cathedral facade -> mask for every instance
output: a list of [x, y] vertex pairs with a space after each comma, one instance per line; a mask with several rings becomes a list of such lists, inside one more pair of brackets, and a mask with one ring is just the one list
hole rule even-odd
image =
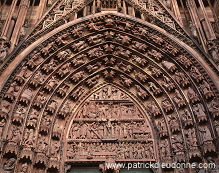
[[[216, 167], [201, 167], [200, 164], [213, 165], [219, 165], [219, 22], [219, 0], [213, 0], [40, 0], [0, 0], [0, 131], [0, 172], [7, 173], [117, 173], [133, 172], [137, 173], [154, 172], [196, 173], [203, 172], [215, 173], [219, 171]], [[170, 167], [142, 168], [128, 169], [127, 164], [132, 168], [135, 163], [192, 164], [196, 166], [178, 168]]]

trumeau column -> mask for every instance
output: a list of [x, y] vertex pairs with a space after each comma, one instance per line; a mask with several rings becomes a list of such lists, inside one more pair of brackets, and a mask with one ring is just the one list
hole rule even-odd
[[28, 8], [30, 4], [30, 0], [22, 0], [20, 4], [17, 20], [15, 26], [11, 39], [11, 50], [13, 50], [15, 45], [15, 43], [16, 45], [19, 39], [20, 31], [20, 30], [24, 23], [26, 16]]
[[182, 20], [179, 8], [177, 1], [178, 0], [172, 0], [172, 4], [174, 13], [176, 17], [179, 21], [182, 25]]
[[205, 51], [206, 52], [207, 52], [206, 43], [207, 41], [205, 37], [204, 32], [201, 25], [199, 17], [197, 13], [198, 9], [197, 8], [194, 0], [188, 0], [186, 1], [187, 5], [192, 21], [194, 24], [197, 30], [199, 37], [200, 40], [203, 47]]
[[203, 13], [207, 28], [209, 33], [209, 37], [208, 40], [212, 40], [216, 39], [216, 37], [213, 29], [211, 25], [208, 17], [203, 3], [202, 0], [198, 0], [199, 3], [201, 8], [202, 12]]
[[6, 19], [5, 24], [3, 28], [3, 30], [1, 36], [6, 36], [10, 25], [13, 14], [18, 0], [13, 0], [9, 11]]

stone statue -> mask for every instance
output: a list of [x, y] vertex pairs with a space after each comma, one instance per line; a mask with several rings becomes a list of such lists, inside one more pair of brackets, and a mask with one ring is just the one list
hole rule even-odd
[[13, 172], [15, 165], [16, 159], [15, 158], [11, 158], [5, 163], [4, 163], [2, 167], [4, 172], [2, 173], [13, 173]]
[[21, 165], [20, 172], [18, 173], [28, 173], [28, 165], [29, 164], [25, 163]]
[[191, 31], [193, 37], [196, 39], [198, 38], [198, 35], [197, 30], [193, 22], [191, 21], [189, 21], [189, 27]]
[[0, 63], [2, 63], [6, 58], [7, 57], [10, 46], [10, 42], [5, 39], [7, 38], [0, 38]]

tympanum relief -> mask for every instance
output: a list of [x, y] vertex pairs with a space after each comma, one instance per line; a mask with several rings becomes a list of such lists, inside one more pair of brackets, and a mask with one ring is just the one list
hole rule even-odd
[[67, 154], [67, 159], [73, 161], [84, 161], [88, 160], [93, 161], [99, 161], [104, 160], [108, 157], [113, 157], [117, 160], [141, 160], [143, 161], [154, 160], [156, 157], [154, 150], [155, 147], [153, 137], [150, 126], [145, 116], [141, 112], [136, 104], [128, 95], [118, 88], [111, 85], [108, 85], [94, 92], [80, 107], [73, 121], [68, 135]]

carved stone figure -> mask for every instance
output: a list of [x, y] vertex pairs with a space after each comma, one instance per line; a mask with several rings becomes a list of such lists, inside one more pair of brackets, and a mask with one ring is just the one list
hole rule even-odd
[[88, 79], [86, 82], [90, 88], [91, 87], [92, 87], [98, 83], [98, 79], [100, 78], [100, 75], [97, 75], [93, 77]]
[[52, 58], [53, 59], [49, 59], [51, 60], [47, 63], [43, 65], [42, 69], [45, 74], [49, 74], [51, 72], [56, 68], [57, 64], [57, 60], [55, 60]]
[[7, 118], [7, 116], [11, 109], [9, 108], [11, 108], [11, 104], [8, 102], [4, 100], [3, 99], [0, 103], [0, 118], [8, 119]]
[[10, 132], [8, 138], [9, 140], [15, 142], [15, 143], [19, 143], [21, 139], [21, 131], [18, 127], [14, 126], [13, 125], [10, 129]]
[[21, 124], [23, 120], [24, 117], [25, 119], [26, 108], [22, 106], [19, 105], [15, 113], [12, 121], [15, 123], [17, 123]]
[[133, 48], [138, 50], [143, 53], [144, 52], [145, 52], [148, 47], [148, 46], [143, 43], [137, 42], [138, 41], [134, 41], [133, 40], [132, 45]]
[[174, 90], [175, 88], [175, 84], [169, 79], [171, 78], [169, 78], [163, 74], [163, 82], [162, 80], [161, 85], [165, 87], [167, 91], [168, 90], [170, 92]]
[[155, 117], [161, 114], [160, 110], [159, 109], [153, 100], [152, 102], [147, 105], [147, 109], [149, 112], [149, 113]]
[[94, 36], [90, 36], [88, 39], [88, 40], [91, 45], [93, 44], [97, 44], [102, 42], [104, 40], [100, 37], [102, 37], [102, 34], [98, 34]]
[[166, 61], [162, 61], [162, 66], [170, 72], [172, 73], [175, 72], [176, 68], [177, 69], [176, 65], [171, 62]]
[[29, 119], [27, 122], [27, 126], [32, 128], [36, 128], [37, 123], [38, 119], [38, 116], [39, 114], [37, 110], [33, 109], [30, 114]]
[[45, 84], [44, 89], [49, 92], [50, 92], [54, 89], [58, 82], [56, 78], [53, 76], [52, 77], [48, 82], [49, 83]]
[[33, 86], [31, 87], [36, 88], [43, 83], [46, 77], [47, 76], [43, 75], [40, 71], [37, 71], [34, 76], [30, 82], [30, 86]]
[[32, 129], [27, 129], [24, 136], [23, 145], [27, 146], [28, 147], [33, 147], [34, 145], [35, 140], [36, 136], [35, 137], [34, 130]]
[[189, 25], [190, 29], [193, 37], [196, 39], [198, 38], [198, 35], [197, 30], [193, 22], [191, 21], [190, 20]]
[[149, 96], [147, 92], [142, 89], [139, 85], [135, 85], [137, 95], [142, 99], [144, 100]]
[[28, 173], [28, 164], [27, 163], [23, 163], [21, 166], [19, 173]]
[[175, 90], [175, 97], [174, 95], [173, 100], [179, 108], [180, 108], [186, 105], [186, 104], [182, 96], [179, 92], [179, 90]]
[[72, 63], [69, 62], [67, 63], [66, 63], [59, 69], [57, 73], [61, 79], [62, 78], [65, 77], [70, 71], [71, 70], [70, 65]]
[[1, 136], [6, 122], [6, 120], [4, 118], [0, 120], [0, 136]]
[[57, 92], [57, 95], [62, 98], [63, 97], [67, 94], [67, 92], [70, 87], [68, 84], [64, 83], [63, 86], [60, 87]]
[[135, 78], [141, 82], [144, 83], [148, 80], [148, 77], [140, 72], [138, 72], [134, 70]]
[[69, 112], [70, 114], [71, 109], [70, 102], [66, 102], [63, 106], [59, 113], [60, 116], [64, 118], [67, 116], [68, 116]]
[[7, 57], [10, 46], [10, 42], [7, 40], [5, 39], [7, 38], [0, 38], [0, 63], [2, 63], [6, 58]]
[[87, 52], [89, 56], [90, 59], [93, 59], [98, 57], [98, 58], [104, 55], [104, 52], [102, 48], [100, 47], [96, 47], [98, 48], [93, 48]]
[[26, 67], [28, 66], [23, 66], [18, 74], [16, 75], [15, 80], [19, 85], [22, 85], [27, 78], [29, 78], [32, 72]]
[[164, 137], [168, 136], [168, 133], [166, 125], [165, 120], [163, 117], [162, 119], [158, 121], [157, 126], [157, 128], [159, 132], [159, 134], [161, 138]]
[[159, 60], [163, 59], [163, 55], [159, 52], [154, 49], [150, 50], [152, 51], [148, 51], [148, 54], [155, 58], [157, 61], [161, 61]]
[[209, 106], [209, 110], [213, 116], [215, 118], [219, 117], [219, 105], [217, 100], [215, 99], [212, 101], [211, 102]]
[[180, 56], [176, 57], [177, 61], [179, 62], [187, 68], [189, 68], [192, 64], [191, 60], [190, 60], [184, 55], [178, 55]]
[[78, 100], [85, 91], [85, 90], [82, 86], [80, 87], [76, 90], [77, 91], [72, 92], [71, 97], [73, 100]]
[[66, 60], [67, 56], [68, 58], [69, 52], [65, 50], [60, 52], [56, 55], [57, 57], [57, 58], [60, 62], [64, 62], [62, 61]]
[[195, 104], [193, 108], [194, 112], [194, 113], [198, 119], [199, 122], [206, 121], [207, 121], [207, 116], [206, 116], [204, 108], [202, 104], [198, 103], [196, 106]]
[[38, 141], [38, 152], [46, 153], [48, 147], [48, 143], [46, 137], [47, 136], [40, 135]]
[[197, 101], [201, 101], [200, 100], [198, 96], [195, 92], [191, 87], [189, 87], [187, 93], [187, 97], [191, 100], [189, 101], [193, 104], [199, 102]]
[[165, 140], [161, 140], [159, 144], [160, 152], [161, 157], [163, 161], [167, 161], [167, 162], [171, 160], [170, 146], [168, 141], [166, 138]]
[[12, 101], [16, 98], [15, 97], [17, 94], [20, 88], [16, 82], [13, 82], [10, 86], [10, 87], [6, 93], [4, 97], [4, 98], [10, 102], [14, 102]]
[[128, 50], [121, 47], [117, 47], [117, 49], [114, 53], [115, 55], [125, 57], [123, 58], [129, 59], [131, 56], [131, 52]]
[[29, 69], [32, 70], [38, 66], [43, 60], [42, 56], [41, 58], [41, 53], [39, 52], [37, 53], [36, 49], [33, 53], [32, 57], [30, 59], [26, 64]]
[[207, 42], [207, 46], [209, 53], [211, 53], [213, 61], [216, 63], [218, 63], [219, 61], [219, 55], [218, 57], [219, 52], [219, 48], [216, 42], [212, 40], [210, 40]]
[[60, 148], [60, 142], [58, 141], [53, 141], [52, 144], [50, 153], [52, 157], [53, 157], [57, 158], [59, 154]]
[[118, 34], [118, 37], [116, 39], [117, 41], [124, 45], [129, 45], [131, 41], [131, 38], [129, 36]]
[[40, 109], [41, 109], [45, 102], [46, 102], [47, 98], [42, 90], [41, 92], [39, 92], [37, 97], [34, 103], [34, 106]]
[[157, 96], [158, 95], [162, 94], [162, 93], [161, 89], [156, 86], [153, 82], [148, 82], [150, 90], [154, 93], [153, 94]]
[[163, 98], [161, 103], [162, 107], [166, 113], [169, 113], [173, 111], [173, 109], [172, 105], [166, 97]]
[[172, 133], [180, 131], [180, 128], [178, 118], [177, 120], [176, 115], [170, 115], [169, 118], [169, 122], [170, 128], [172, 132]]
[[191, 77], [195, 78], [193, 79], [197, 81], [197, 83], [199, 83], [204, 80], [204, 77], [203, 76], [198, 69], [194, 66], [192, 66], [190, 70], [190, 73]]
[[2, 168], [3, 168], [4, 173], [13, 173], [14, 171], [16, 159], [14, 158], [10, 158], [7, 162], [3, 164]]
[[131, 79], [128, 78], [123, 75], [120, 75], [120, 82], [121, 84], [127, 86], [125, 87], [130, 87], [132, 84], [133, 83]]
[[188, 147], [189, 151], [190, 151], [189, 153], [190, 157], [200, 157], [201, 155], [201, 154], [198, 147], [198, 141], [196, 135], [195, 129], [193, 128], [189, 128], [189, 129], [185, 131], [186, 140]]
[[181, 136], [177, 135], [172, 135], [171, 140], [172, 147], [173, 151], [176, 155], [181, 155], [184, 151], [183, 140]]
[[202, 126], [204, 127], [200, 127], [199, 130], [200, 131], [202, 136], [200, 137], [202, 137], [203, 147], [205, 153], [210, 152], [215, 152], [216, 150], [215, 146], [213, 142], [213, 137], [212, 139], [211, 133], [208, 127], [206, 126]]
[[125, 63], [121, 62], [118, 64], [118, 67], [123, 71], [129, 73], [132, 71], [133, 67], [132, 66], [128, 64], [123, 64]]
[[165, 41], [163, 39], [155, 34], [151, 34], [149, 38], [150, 39], [152, 40], [159, 45], [163, 45], [161, 44]]
[[203, 142], [204, 143], [208, 141], [212, 141], [213, 139], [211, 135], [211, 133], [208, 127], [206, 126], [202, 127], [200, 127], [199, 130], [202, 134], [202, 138]]
[[80, 80], [84, 78], [85, 74], [84, 76], [84, 71], [79, 71], [81, 72], [78, 72], [75, 74], [70, 78], [72, 82], [73, 81], [75, 83], [76, 83]]
[[212, 91], [210, 86], [207, 81], [204, 80], [202, 83], [202, 85], [200, 87], [201, 90], [206, 99], [209, 99], [213, 97], [214, 95], [214, 93]]
[[137, 63], [139, 66], [144, 67], [145, 67], [148, 62], [145, 58], [142, 58], [136, 55], [133, 55], [133, 61]]
[[94, 64], [90, 64], [86, 66], [88, 67], [86, 67], [89, 73], [91, 73], [97, 70], [101, 67], [101, 62], [97, 62]]
[[181, 116], [185, 126], [189, 126], [194, 124], [193, 123], [192, 117], [188, 109], [185, 109], [184, 112], [181, 113]]
[[175, 74], [175, 79], [177, 82], [178, 83], [183, 87], [185, 87], [190, 84], [189, 80], [188, 79], [185, 75], [184, 73], [176, 71]]
[[48, 43], [47, 46], [46, 46], [41, 49], [41, 53], [45, 56], [48, 56], [51, 52], [55, 50], [54, 47], [54, 42], [50, 42], [52, 43]]
[[162, 72], [160, 69], [153, 66], [149, 66], [150, 71], [151, 69], [151, 74], [155, 77], [157, 78], [162, 76], [163, 73]]
[[41, 135], [42, 134], [48, 134], [52, 121], [50, 116], [49, 116], [47, 112], [46, 113], [45, 112], [41, 121], [40, 128]]
[[79, 41], [79, 42], [74, 44], [71, 46], [74, 51], [79, 51], [87, 47], [87, 43], [86, 45], [85, 41]]
[[58, 102], [54, 100], [52, 100], [49, 105], [48, 105], [46, 109], [48, 113], [49, 112], [51, 114], [53, 114], [55, 112], [58, 105]]

